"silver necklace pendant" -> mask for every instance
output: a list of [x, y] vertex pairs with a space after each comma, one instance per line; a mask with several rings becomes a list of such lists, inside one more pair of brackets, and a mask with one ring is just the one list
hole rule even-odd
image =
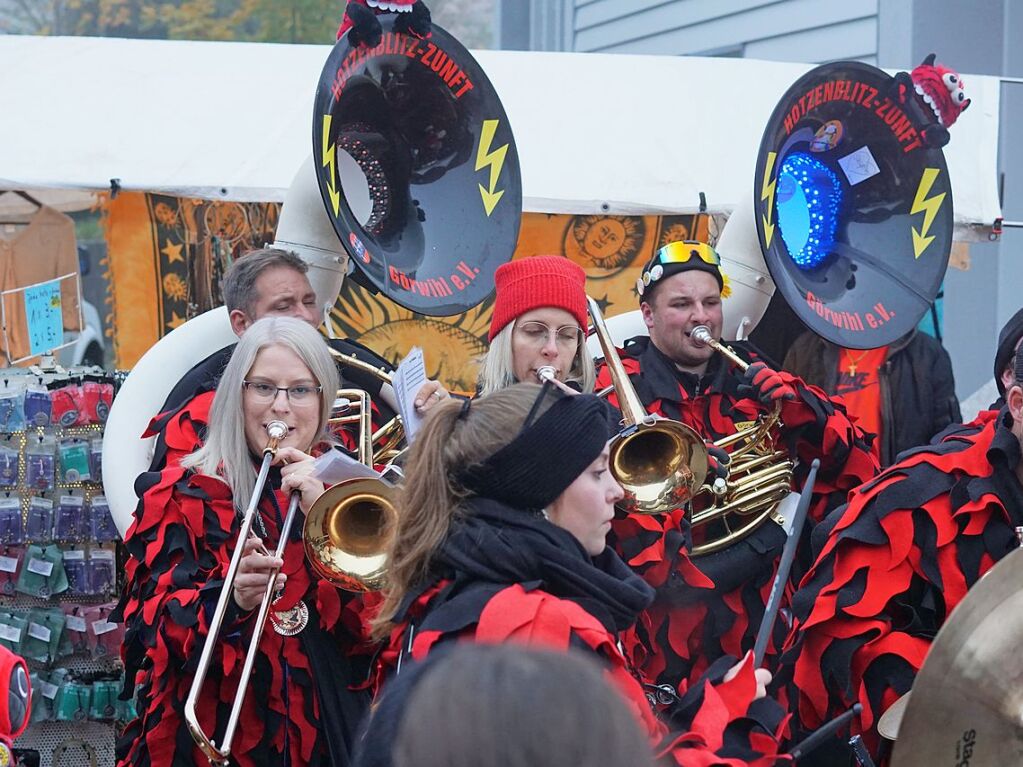
[[271, 611], [269, 618], [275, 631], [282, 636], [293, 636], [305, 629], [309, 619], [309, 610], [304, 601], [300, 600], [290, 609], [282, 611]]

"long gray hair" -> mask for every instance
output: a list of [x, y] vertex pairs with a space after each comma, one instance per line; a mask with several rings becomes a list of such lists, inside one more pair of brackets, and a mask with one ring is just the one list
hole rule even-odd
[[290, 317], [266, 317], [252, 324], [241, 337], [221, 378], [212, 404], [205, 442], [201, 448], [182, 459], [181, 465], [207, 475], [222, 477], [231, 488], [235, 507], [242, 510], [247, 506], [257, 472], [253, 463], [252, 452], [246, 440], [243, 395], [243, 383], [261, 350], [271, 346], [282, 346], [294, 352], [310, 370], [318, 385], [322, 386], [317, 434], [326, 440], [326, 428], [338, 387], [338, 373], [325, 340], [317, 331], [305, 322]]
[[[514, 374], [514, 359], [512, 341], [515, 321], [506, 325], [494, 338], [486, 354], [481, 358], [478, 379], [479, 396], [483, 396], [508, 387], [518, 382]], [[595, 370], [593, 360], [584, 341], [579, 344], [566, 382], [576, 382], [584, 393], [592, 393], [595, 383]], [[521, 383], [539, 383], [536, 381], [527, 381]]]

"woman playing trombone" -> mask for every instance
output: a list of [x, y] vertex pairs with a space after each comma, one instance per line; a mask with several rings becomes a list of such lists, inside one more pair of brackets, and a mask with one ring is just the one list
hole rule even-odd
[[[138, 718], [129, 723], [118, 745], [118, 765], [198, 765], [206, 762], [180, 715], [196, 673], [200, 651], [212, 633], [210, 625], [231, 556], [239, 542], [239, 512], [249, 504], [271, 422], [284, 422], [284, 431], [256, 507], [250, 539], [246, 540], [220, 632], [214, 640], [212, 659], [196, 711], [204, 733], [219, 738], [238, 688], [240, 668], [253, 634], [254, 614], [278, 567], [271, 612], [258, 641], [254, 669], [242, 705], [238, 731], [231, 748], [230, 762], [239, 765], [346, 765], [352, 736], [366, 708], [365, 695], [348, 690], [349, 683], [365, 678], [369, 649], [362, 643], [363, 598], [343, 594], [311, 572], [304, 555], [300, 521], [293, 524], [280, 560], [273, 555], [290, 495], [297, 494], [299, 508], [305, 513], [324, 487], [310, 475], [311, 453], [325, 441], [327, 424], [339, 379], [326, 344], [311, 326], [290, 318], [265, 318], [251, 325], [240, 341], [211, 400], [209, 424], [199, 449], [161, 471], [142, 474], [136, 486], [142, 497], [125, 540], [129, 555], [126, 591], [120, 604], [127, 630], [123, 654], [129, 695], [138, 684]], [[195, 425], [185, 415], [167, 424], [167, 442], [195, 440]]]
[[587, 300], [585, 290], [585, 271], [567, 258], [556, 256], [536, 256], [511, 261], [498, 267], [495, 277], [495, 299], [489, 336], [490, 347], [481, 362], [478, 383], [479, 394], [485, 395], [519, 382], [537, 383], [540, 371], [546, 368], [553, 377], [581, 391], [592, 392], [595, 377], [593, 361], [584, 342], [587, 319]]
[[410, 451], [396, 534], [390, 554], [386, 597], [374, 629], [389, 640], [381, 655], [375, 682], [380, 686], [404, 663], [421, 659], [446, 642], [519, 642], [560, 650], [578, 648], [599, 658], [647, 732], [657, 752], [673, 763], [773, 765], [778, 711], [761, 696], [769, 674], [752, 668], [751, 658], [731, 668], [734, 660], [717, 664], [708, 678], [693, 686], [679, 702], [660, 701], [675, 733], [655, 716], [643, 687], [620, 648], [617, 637], [653, 599], [653, 591], [604, 543], [622, 489], [608, 472], [608, 441], [612, 430], [605, 404], [593, 395], [567, 395], [551, 385], [517, 384], [474, 401], [441, 403], [424, 425]]

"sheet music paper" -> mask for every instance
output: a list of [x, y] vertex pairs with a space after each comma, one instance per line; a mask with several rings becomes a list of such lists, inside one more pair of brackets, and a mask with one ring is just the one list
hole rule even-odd
[[395, 391], [399, 414], [402, 420], [406, 440], [410, 445], [413, 441], [416, 433], [422, 422], [422, 418], [415, 409], [414, 402], [419, 390], [427, 381], [423, 353], [421, 347], [414, 347], [399, 365], [392, 377], [392, 385]]
[[380, 474], [373, 469], [356, 460], [336, 449], [327, 451], [316, 459], [313, 465], [312, 476], [322, 482], [327, 486], [331, 486], [348, 479], [365, 477], [374, 478], [380, 478]]

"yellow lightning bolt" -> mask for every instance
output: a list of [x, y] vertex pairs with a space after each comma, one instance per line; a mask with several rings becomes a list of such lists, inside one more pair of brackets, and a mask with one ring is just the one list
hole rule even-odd
[[775, 226], [772, 221], [773, 217], [773, 203], [776, 183], [776, 179], [772, 178], [774, 165], [777, 155], [775, 152], [769, 152], [767, 156], [764, 178], [761, 193], [761, 200], [767, 202], [766, 213], [762, 214], [765, 239], [765, 244], [769, 247], [773, 238]]
[[328, 168], [327, 188], [333, 212], [336, 217], [339, 213], [340, 194], [337, 188], [335, 162], [335, 147], [330, 138], [331, 115], [324, 115], [322, 133], [322, 166]]
[[944, 192], [931, 198], [927, 197], [939, 173], [939, 168], [925, 168], [911, 209], [910, 214], [914, 215], [920, 212], [924, 212], [924, 220], [919, 231], [912, 226], [913, 244], [915, 258], [918, 259], [934, 239], [934, 235], [926, 236], [946, 196]]
[[504, 190], [496, 191], [496, 186], [508, 148], [508, 143], [490, 152], [490, 146], [496, 133], [499, 121], [495, 119], [483, 121], [480, 142], [476, 159], [475, 168], [477, 172], [486, 166], [490, 165], [489, 189], [479, 184], [480, 193], [487, 216], [489, 217], [503, 195]]

